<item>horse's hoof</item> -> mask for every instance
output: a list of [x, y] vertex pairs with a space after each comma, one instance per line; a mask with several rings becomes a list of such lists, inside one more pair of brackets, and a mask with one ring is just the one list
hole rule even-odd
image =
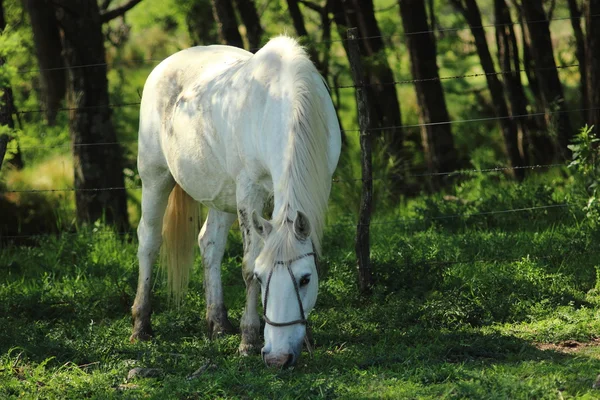
[[236, 330], [229, 320], [225, 318], [217, 322], [209, 321], [209, 330], [212, 339], [214, 339], [228, 335], [236, 333]]
[[241, 356], [247, 356], [256, 355], [260, 353], [260, 346], [257, 346], [253, 344], [247, 343], [241, 343], [239, 347], [239, 352]]
[[138, 331], [134, 331], [130, 337], [130, 339], [129, 339], [131, 343], [135, 343], [137, 341], [147, 341], [151, 340], [152, 336], [152, 333], [150, 332]]

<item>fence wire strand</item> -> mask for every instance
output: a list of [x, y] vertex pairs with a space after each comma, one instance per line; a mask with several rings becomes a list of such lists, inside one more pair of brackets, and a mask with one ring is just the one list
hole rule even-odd
[[[381, 127], [371, 128], [367, 130], [371, 132], [397, 129], [416, 128], [430, 126], [478, 122], [483, 122], [516, 118], [523, 118], [568, 113], [600, 110], [600, 107], [594, 107], [590, 108], [583, 108], [564, 110], [560, 110], [543, 112], [505, 116], [484, 117], [480, 118], [458, 120], [454, 120], [434, 122], [401, 125]], [[343, 132], [361, 132], [361, 130], [357, 128], [358, 129], [344, 129]]]

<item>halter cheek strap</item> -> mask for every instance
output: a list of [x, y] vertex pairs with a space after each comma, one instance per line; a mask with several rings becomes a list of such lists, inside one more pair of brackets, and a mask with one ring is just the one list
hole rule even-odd
[[[266, 323], [272, 326], [281, 327], [297, 324], [301, 324], [306, 325], [307, 323], [300, 295], [298, 282], [296, 280], [291, 269], [291, 264], [294, 262], [306, 257], [315, 256], [315, 252], [310, 252], [287, 261], [276, 261], [268, 276], [265, 292], [265, 297], [263, 307], [263, 317]], [[285, 322], [275, 322], [270, 320], [267, 316], [267, 307], [269, 295], [270, 282], [276, 265], [285, 265], [293, 283], [300, 312], [301, 319]]]

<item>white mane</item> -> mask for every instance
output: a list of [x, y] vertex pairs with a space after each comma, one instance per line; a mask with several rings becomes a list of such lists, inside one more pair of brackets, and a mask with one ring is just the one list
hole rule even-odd
[[[277, 52], [285, 62], [282, 64], [289, 70], [285, 73], [292, 79], [284, 81], [290, 83], [288, 89], [291, 97], [292, 111], [291, 125], [287, 128], [289, 136], [288, 146], [285, 150], [285, 158], [283, 178], [275, 190], [281, 193], [283, 206], [273, 218], [276, 227], [287, 225], [291, 228], [287, 221], [295, 217], [297, 211], [302, 211], [308, 216], [311, 227], [311, 238], [316, 252], [320, 253], [322, 234], [325, 222], [325, 216], [331, 184], [328, 162], [328, 129], [325, 104], [315, 89], [316, 85], [326, 85], [303, 48], [292, 38], [281, 36], [270, 41], [257, 55], [262, 51]], [[279, 244], [290, 241], [289, 235], [283, 235]]]

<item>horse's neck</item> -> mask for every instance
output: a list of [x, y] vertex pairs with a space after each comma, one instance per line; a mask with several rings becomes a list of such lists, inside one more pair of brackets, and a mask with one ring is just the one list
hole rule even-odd
[[[284, 173], [278, 176], [278, 180], [273, 182], [274, 186], [273, 220], [279, 222], [285, 222], [294, 218], [297, 211], [307, 211], [302, 209], [301, 201], [297, 197], [294, 188], [294, 184], [292, 178], [289, 173]], [[285, 172], [288, 168], [284, 168]]]

